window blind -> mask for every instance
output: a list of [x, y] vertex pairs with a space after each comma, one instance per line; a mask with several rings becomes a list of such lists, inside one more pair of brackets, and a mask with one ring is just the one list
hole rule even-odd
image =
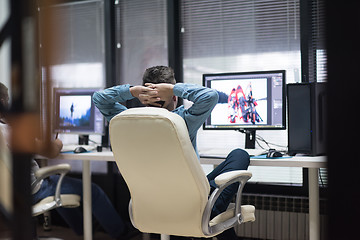
[[184, 58], [195, 57], [222, 56], [237, 55], [247, 53], [289, 51], [298, 50], [300, 38], [299, 33], [299, 0], [289, 0], [285, 1], [281, 0], [241, 1], [231, 0], [226, 1], [214, 0], [203, 0], [199, 1], [183, 0], [182, 5], [182, 23]]
[[116, 71], [118, 83], [129, 83], [133, 85], [142, 84], [142, 76], [146, 68], [157, 65], [168, 65], [167, 34], [167, 22], [166, 15], [167, 7], [166, 0], [117, 0], [115, 3], [115, 18], [116, 56], [116, 63], [117, 67]]
[[[54, 87], [97, 87], [102, 88], [105, 84], [105, 67], [104, 69], [105, 59], [104, 22], [104, 5], [103, 0], [91, 0], [87, 1], [77, 1], [43, 7], [39, 7], [40, 56], [41, 61], [45, 60], [44, 57], [47, 50], [53, 53], [47, 63], [51, 66], [49, 73], [52, 79]], [[50, 32], [44, 32], [44, 23], [49, 20], [44, 19], [46, 11], [51, 12], [50, 19], [52, 24]], [[53, 49], [48, 49], [49, 44], [46, 40], [53, 40], [52, 45]], [[44, 66], [44, 62], [40, 63]]]
[[[52, 65], [86, 62], [104, 62], [104, 9], [102, 0], [94, 0], [92, 1], [71, 2], [52, 6], [51, 5], [49, 10], [45, 7], [40, 9], [40, 39], [42, 46], [46, 51], [46, 42], [42, 42], [44, 38], [41, 34], [52, 34], [56, 40], [56, 46], [62, 51], [56, 51], [56, 56], [53, 60]], [[51, 17], [54, 24], [52, 33], [45, 33], [41, 31], [42, 29], [43, 18], [42, 12], [51, 10]]]
[[[217, 0], [201, 0], [197, 1], [181, 0], [181, 37], [183, 52], [184, 81], [202, 85], [202, 74], [218, 72], [238, 72], [282, 69], [286, 70], [286, 77], [287, 83], [300, 81], [301, 67], [300, 40], [300, 6], [299, 0], [269, 0], [243, 1], [229, 0], [225, 1]], [[206, 131], [200, 129], [198, 133], [198, 146], [199, 150], [210, 148], [233, 149], [240, 147], [244, 149], [244, 141], [245, 137], [234, 131]], [[254, 181], [259, 182], [302, 183], [302, 169], [284, 168], [280, 170], [269, 167], [253, 168]], [[287, 143], [287, 131], [256, 131], [267, 141], [281, 146], [286, 149]]]
[[311, 9], [311, 16], [312, 20], [311, 29], [311, 38], [312, 46], [311, 50], [313, 53], [313, 59], [310, 63], [313, 67], [314, 79], [319, 82], [327, 81], [327, 56], [325, 42], [325, 0], [312, 0]]

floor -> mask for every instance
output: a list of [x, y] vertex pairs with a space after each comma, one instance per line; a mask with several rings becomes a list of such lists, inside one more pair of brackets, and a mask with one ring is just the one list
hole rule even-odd
[[[51, 226], [51, 230], [45, 232], [43, 228], [40, 224], [37, 228], [37, 233], [39, 240], [43, 238], [49, 238], [52, 240], [83, 240], [83, 236], [79, 236], [74, 233], [71, 229], [66, 227], [53, 225]], [[98, 231], [93, 234], [93, 240], [115, 240], [105, 233], [101, 231]], [[144, 238], [142, 234], [140, 234], [128, 240], [158, 240], [161, 238], [157, 235], [146, 235]], [[11, 240], [11, 231], [8, 229], [2, 229], [0, 226], [0, 240]]]
[[[61, 226], [56, 226], [52, 225], [50, 231], [44, 231], [43, 227], [38, 225], [37, 230], [38, 237], [51, 237], [58, 238], [66, 240], [82, 240], [84, 236], [79, 236], [74, 233], [71, 229]], [[105, 233], [101, 231], [98, 231], [93, 234], [93, 240], [114, 240], [110, 236]], [[141, 234], [139, 235], [134, 237], [129, 240], [141, 240], [143, 239]], [[148, 240], [152, 240], [157, 238], [151, 238]]]
[[[42, 226], [38, 226], [37, 230], [38, 236], [41, 240], [41, 237], [45, 237], [60, 238], [59, 240], [83, 240], [83, 236], [77, 236], [71, 229], [61, 226], [56, 226], [52, 225], [50, 231], [44, 231], [43, 227]], [[128, 240], [160, 240], [160, 236], [156, 234], [151, 234], [144, 235], [140, 234]], [[105, 233], [101, 231], [98, 231], [93, 234], [93, 240], [115, 240]], [[171, 236], [171, 239], [182, 239], [184, 240], [186, 238], [180, 238]], [[211, 238], [208, 240], [216, 240], [216, 238]], [[51, 239], [54, 240], [58, 240], [56, 239]], [[0, 240], [2, 240], [1, 237]]]
[[[74, 233], [71, 229], [62, 225], [55, 225], [53, 224], [49, 230], [45, 231], [42, 224], [38, 222], [36, 231], [39, 239], [40, 240], [44, 238], [54, 240], [84, 240], [83, 236], [79, 236]], [[157, 234], [140, 234], [128, 240], [160, 240], [160, 236]], [[115, 240], [101, 230], [97, 230], [93, 235], [93, 240]], [[5, 228], [0, 224], [0, 240], [11, 240], [11, 233], [10, 229]], [[183, 240], [189, 238], [183, 238], [179, 237], [171, 236], [171, 240], [175, 239], [176, 240], [182, 239]], [[216, 237], [208, 239], [216, 240]]]

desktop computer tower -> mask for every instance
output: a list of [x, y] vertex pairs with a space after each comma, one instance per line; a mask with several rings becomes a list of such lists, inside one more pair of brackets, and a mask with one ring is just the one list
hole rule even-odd
[[290, 155], [294, 155], [300, 153], [313, 156], [320, 155], [325, 155], [326, 151], [326, 104], [326, 83], [319, 83], [313, 82], [311, 83], [303, 83], [287, 84], [288, 117], [288, 150]]

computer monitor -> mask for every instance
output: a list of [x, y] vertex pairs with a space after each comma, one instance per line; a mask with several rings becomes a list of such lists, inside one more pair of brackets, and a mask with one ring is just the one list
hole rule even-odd
[[217, 90], [219, 96], [219, 100], [208, 119], [204, 122], [203, 129], [208, 130], [238, 130], [246, 133], [246, 137], [245, 148], [255, 148], [255, 130], [278, 130], [286, 128], [286, 106], [285, 91], [286, 87], [285, 76], [285, 70], [275, 70], [273, 71], [243, 72], [229, 73], [203, 74], [203, 86]]
[[87, 136], [93, 134], [104, 135], [104, 119], [101, 113], [95, 106], [92, 100], [92, 96], [94, 92], [100, 90], [98, 89], [72, 88], [54, 88], [54, 109], [53, 132], [58, 133], [63, 133], [83, 135]]

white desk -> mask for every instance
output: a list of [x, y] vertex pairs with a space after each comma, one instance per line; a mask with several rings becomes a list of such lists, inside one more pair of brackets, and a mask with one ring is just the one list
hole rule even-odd
[[[318, 169], [321, 168], [326, 168], [326, 157], [322, 156], [315, 157], [301, 156], [295, 156], [297, 157], [278, 159], [251, 159], [250, 165], [255, 166], [265, 166], [288, 167], [298, 167], [309, 168], [309, 212], [310, 240], [316, 240], [320, 239], [320, 223], [319, 200]], [[56, 159], [69, 160], [79, 160], [83, 161], [83, 173], [82, 177], [83, 181], [83, 195], [84, 203], [83, 201], [84, 215], [84, 239], [88, 240], [92, 240], [92, 225], [91, 218], [92, 214], [91, 209], [91, 170], [90, 161], [115, 161], [112, 152], [105, 150], [102, 152], [91, 152], [78, 154], [64, 153], [59, 155]], [[208, 164], [219, 165], [224, 159], [224, 153], [214, 154], [209, 157], [200, 157], [200, 164]]]
[[[327, 168], [327, 161], [325, 156], [318, 156], [314, 157], [306, 156], [296, 156], [291, 158], [261, 159], [251, 158], [250, 163], [251, 166], [293, 167], [297, 167], [308, 168], [309, 170], [308, 182], [309, 186], [309, 234], [310, 240], [320, 240], [320, 218], [319, 199], [318, 168]], [[205, 164], [210, 164], [217, 165], [221, 163], [224, 159], [220, 158], [225, 155], [219, 154], [215, 154], [212, 156], [200, 156], [200, 163]]]

